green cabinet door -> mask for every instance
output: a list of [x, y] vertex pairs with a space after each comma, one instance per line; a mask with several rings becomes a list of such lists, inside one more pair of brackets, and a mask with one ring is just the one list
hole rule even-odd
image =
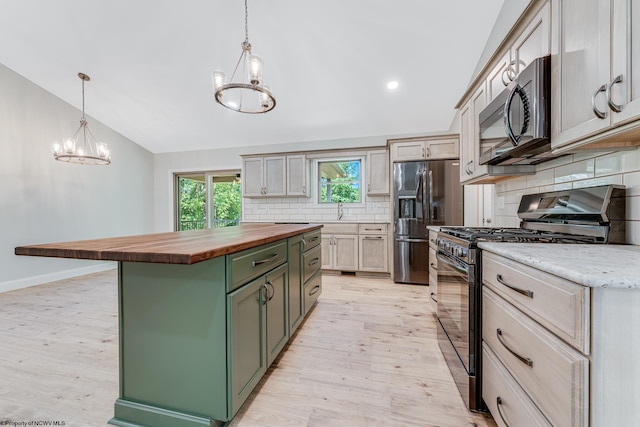
[[228, 317], [227, 323], [229, 330], [227, 347], [229, 366], [229, 395], [229, 413], [233, 417], [266, 371], [267, 363], [265, 350], [266, 342], [266, 316], [267, 288], [264, 275], [227, 295]]
[[288, 319], [288, 307], [287, 290], [288, 286], [287, 273], [287, 266], [286, 264], [273, 270], [266, 275], [265, 280], [268, 290], [268, 295], [266, 307], [266, 333], [267, 355], [267, 366], [270, 365], [284, 347], [289, 338]]
[[291, 336], [302, 321], [304, 314], [304, 304], [302, 288], [301, 248], [303, 237], [300, 235], [289, 238], [288, 247], [289, 279], [289, 285], [288, 289], [289, 295], [289, 330]]

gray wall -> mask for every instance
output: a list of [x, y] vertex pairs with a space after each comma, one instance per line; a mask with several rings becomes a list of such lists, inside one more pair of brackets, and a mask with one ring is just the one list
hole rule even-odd
[[80, 111], [4, 66], [0, 65], [0, 292], [114, 267], [116, 263], [14, 256], [14, 247], [22, 245], [117, 236], [152, 232], [154, 221], [153, 196], [153, 154], [88, 116], [89, 127], [97, 138], [108, 143], [112, 152], [112, 164], [108, 166], [84, 166], [54, 161], [51, 152], [51, 143], [57, 139], [72, 136], [79, 125]]

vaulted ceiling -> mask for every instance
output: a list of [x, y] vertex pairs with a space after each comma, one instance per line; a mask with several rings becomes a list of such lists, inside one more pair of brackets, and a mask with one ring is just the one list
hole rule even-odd
[[[416, 134], [447, 130], [454, 116], [454, 106], [467, 86], [504, 0], [320, 0], [248, 0], [250, 41], [254, 52], [264, 59], [264, 77], [276, 97], [277, 107], [267, 114], [249, 115], [229, 111], [214, 102], [210, 72], [219, 68], [230, 75], [238, 59], [244, 37], [244, 2], [240, 0], [2, 0], [0, 7], [0, 62], [71, 104], [81, 109], [81, 83], [76, 74], [83, 71], [92, 78], [86, 86], [86, 113], [154, 153], [386, 135]], [[396, 91], [387, 90], [386, 83], [393, 79], [400, 83]]]

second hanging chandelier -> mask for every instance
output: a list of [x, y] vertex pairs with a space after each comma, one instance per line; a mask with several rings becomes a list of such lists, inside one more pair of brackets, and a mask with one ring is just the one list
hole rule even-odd
[[253, 114], [265, 113], [275, 108], [276, 101], [268, 86], [263, 83], [262, 76], [263, 61], [259, 56], [252, 54], [248, 36], [248, 21], [247, 0], [245, 0], [245, 40], [241, 43], [242, 51], [229, 82], [225, 82], [225, 74], [221, 71], [214, 71], [212, 76], [215, 98], [217, 102], [225, 107], [238, 112]]

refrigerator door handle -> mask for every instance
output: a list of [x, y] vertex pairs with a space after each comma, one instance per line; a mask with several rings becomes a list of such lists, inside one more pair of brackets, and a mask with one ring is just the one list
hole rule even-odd
[[424, 183], [423, 185], [423, 172], [422, 170], [418, 170], [416, 174], [416, 175], [418, 182], [416, 193], [416, 202], [422, 204], [423, 204], [424, 200], [423, 195], [424, 188], [423, 190]]
[[433, 201], [433, 189], [432, 172], [433, 171], [429, 170], [428, 175], [425, 171], [425, 176], [427, 177], [428, 181], [428, 187], [427, 185], [428, 193], [428, 214], [427, 219], [428, 217], [427, 223], [431, 223], [435, 220], [434, 215], [434, 210], [432, 209]]

